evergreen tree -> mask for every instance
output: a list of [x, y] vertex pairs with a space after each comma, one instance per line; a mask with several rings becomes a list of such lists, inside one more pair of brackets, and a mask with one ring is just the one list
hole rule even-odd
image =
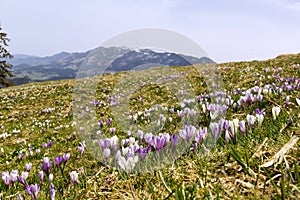
[[9, 40], [7, 37], [7, 33], [3, 32], [0, 24], [0, 88], [3, 87], [5, 87], [12, 86], [12, 82], [10, 82], [6, 79], [9, 77], [13, 77], [11, 70], [13, 66], [7, 62], [8, 59], [12, 59], [13, 57], [7, 49]]

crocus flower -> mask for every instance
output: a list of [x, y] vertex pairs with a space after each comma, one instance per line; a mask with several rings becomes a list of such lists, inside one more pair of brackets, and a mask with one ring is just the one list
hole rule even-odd
[[32, 163], [27, 163], [26, 165], [25, 163], [26, 169], [26, 171], [30, 172], [30, 171], [32, 167]]
[[160, 150], [166, 146], [167, 145], [165, 136], [163, 135], [158, 135], [160, 136], [156, 136], [154, 139], [154, 141], [153, 145], [155, 149], [156, 150]]
[[66, 163], [70, 158], [70, 153], [67, 153], [63, 154], [63, 155], [62, 159], [63, 157], [63, 162]]
[[110, 125], [112, 122], [112, 118], [109, 118], [106, 123], [106, 125]]
[[172, 143], [172, 147], [173, 153], [175, 151], [178, 141], [178, 136], [179, 135], [175, 134], [170, 137]]
[[119, 158], [119, 162], [118, 163], [121, 168], [125, 171], [129, 173], [134, 169], [135, 165], [138, 161], [138, 156], [133, 157], [135, 158], [131, 157], [129, 157], [126, 161], [125, 157], [122, 156]]
[[225, 130], [225, 138], [226, 142], [229, 142], [231, 138], [231, 137], [228, 130]]
[[54, 177], [53, 174], [49, 174], [49, 182], [52, 182]]
[[18, 170], [12, 170], [10, 173], [10, 177], [12, 183], [13, 181], [13, 183], [17, 181], [18, 174]]
[[277, 118], [279, 114], [281, 109], [279, 108], [281, 107], [273, 107], [272, 110], [273, 119], [276, 120], [276, 118]]
[[148, 145], [151, 145], [153, 141], [153, 137], [152, 133], [147, 133], [144, 135], [144, 139]]
[[150, 146], [149, 146], [145, 148], [140, 147], [137, 151], [138, 152], [138, 156], [141, 160], [145, 159], [145, 158], [148, 153], [150, 149]]
[[215, 144], [220, 133], [220, 131], [219, 124], [214, 122], [215, 123], [211, 123], [210, 126], [210, 128], [213, 134]]
[[24, 156], [24, 155], [21, 151], [18, 156], [19, 160], [21, 160]]
[[105, 160], [107, 160], [109, 157], [111, 153], [110, 149], [106, 148], [103, 150], [103, 155]]
[[17, 198], [19, 200], [23, 200], [22, 196], [19, 194], [18, 193]]
[[194, 135], [196, 131], [196, 128], [194, 126], [190, 125], [185, 125], [185, 128], [183, 130], [179, 130], [179, 134], [181, 138], [187, 142], [191, 142], [190, 141]]
[[252, 115], [250, 115], [248, 114], [246, 118], [247, 118], [247, 121], [250, 127], [250, 130], [252, 130], [254, 126], [255, 120], [256, 122], [256, 117]]
[[39, 191], [40, 191], [40, 186], [37, 184], [33, 184], [29, 186], [26, 186], [26, 190], [29, 195], [31, 195], [31, 196], [33, 200], [37, 199]]
[[286, 99], [285, 104], [288, 105], [289, 105], [290, 97], [291, 96], [287, 96]]
[[81, 154], [83, 154], [85, 148], [85, 144], [83, 140], [82, 144], [81, 142], [79, 147], [78, 145], [78, 149]]
[[200, 128], [197, 132], [195, 136], [195, 140], [198, 144], [201, 143], [201, 142], [205, 137], [207, 134], [207, 127], [203, 128], [204, 129]]
[[139, 130], [137, 132], [138, 137], [140, 140], [140, 145], [142, 145], [142, 141], [144, 133], [143, 135], [143, 131]]
[[101, 119], [98, 123], [100, 127], [101, 128], [102, 128], [104, 124], [103, 123], [103, 119]]
[[243, 136], [244, 136], [246, 132], [246, 128], [245, 121], [240, 121], [239, 125], [240, 129], [240, 131], [241, 131]]
[[258, 125], [260, 128], [264, 119], [264, 115], [262, 114], [256, 114], [256, 116], [258, 121]]
[[235, 134], [234, 129], [235, 131], [234, 126], [234, 122], [230, 120], [228, 124], [228, 130], [230, 134], [231, 137], [233, 138]]
[[21, 173], [21, 177], [25, 180], [26, 180], [29, 174], [26, 170], [25, 172], [23, 172]]
[[43, 171], [47, 173], [49, 173], [50, 168], [51, 166], [51, 162], [49, 158], [47, 157], [45, 157], [43, 161], [44, 161], [43, 165], [42, 166]]
[[18, 182], [19, 182], [24, 186], [28, 185], [27, 184], [25, 179], [20, 176], [17, 177]]
[[50, 200], [54, 200], [55, 198], [55, 188], [52, 182], [50, 185]]
[[78, 173], [76, 171], [72, 171], [71, 173], [70, 171], [70, 176], [72, 183], [73, 187], [75, 185], [78, 179]]
[[43, 182], [44, 172], [43, 171], [39, 171], [38, 174], [40, 181]]
[[40, 149], [36, 149], [36, 154], [39, 154], [41, 150]]
[[3, 181], [6, 186], [9, 186], [11, 182], [11, 178], [9, 174], [9, 172], [2, 172], [1, 177]]
[[109, 129], [112, 134], [114, 133], [116, 129], [113, 127]]
[[47, 147], [49, 148], [53, 146], [54, 145], [54, 141], [52, 140], [48, 142]]
[[259, 102], [260, 103], [261, 103], [263, 99], [263, 95], [261, 94], [260, 93], [257, 97], [257, 98]]
[[54, 162], [57, 168], [62, 162], [63, 160], [63, 157], [61, 156], [56, 157], [54, 158]]
[[238, 131], [239, 123], [239, 119], [236, 118], [232, 120], [234, 125], [234, 132], [237, 133]]

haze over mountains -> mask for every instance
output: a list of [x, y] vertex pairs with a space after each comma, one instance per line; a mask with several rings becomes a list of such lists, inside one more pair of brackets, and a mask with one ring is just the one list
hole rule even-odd
[[[35, 82], [75, 78], [78, 70], [85, 59], [93, 50], [80, 53], [76, 52], [76, 53], [61, 52], [52, 56], [41, 57], [21, 54], [16, 54], [11, 61], [13, 65], [13, 73], [16, 77], [12, 79], [15, 85], [24, 84], [30, 82]], [[131, 50], [124, 47], [108, 47], [110, 48], [101, 47], [97, 49], [97, 54], [101, 57], [108, 59], [105, 63], [108, 63], [105, 72], [106, 73], [143, 69], [151, 66], [185, 66], [193, 64], [207, 64], [216, 63], [208, 57], [197, 58], [190, 56], [166, 52], [158, 52], [148, 49]], [[115, 59], [108, 60], [113, 57]]]

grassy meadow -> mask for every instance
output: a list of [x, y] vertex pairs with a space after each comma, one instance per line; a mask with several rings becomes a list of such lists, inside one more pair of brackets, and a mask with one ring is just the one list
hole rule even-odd
[[[285, 55], [265, 61], [239, 62], [226, 63], [217, 65], [224, 87], [222, 98], [212, 101], [210, 91], [203, 78], [192, 66], [171, 68], [177, 73], [171, 79], [178, 83], [183, 79], [188, 80], [195, 96], [189, 97], [185, 95], [185, 88], [178, 88], [180, 98], [176, 98], [172, 91], [158, 83], [141, 86], [130, 98], [127, 112], [121, 113], [123, 117], [120, 121], [111, 115], [111, 105], [118, 103], [119, 94], [114, 94], [114, 88], [129, 72], [104, 75], [96, 78], [98, 82], [95, 99], [89, 106], [95, 109], [98, 122], [90, 132], [89, 141], [83, 141], [80, 136], [85, 129], [76, 124], [73, 105], [77, 102], [73, 95], [75, 80], [67, 80], [35, 83], [0, 89], [0, 199], [300, 199], [300, 144], [298, 140], [300, 136], [300, 54], [296, 55]], [[135, 133], [128, 133], [120, 126], [127, 123], [142, 126], [151, 123], [158, 126], [159, 133], [147, 131]], [[143, 171], [140, 162], [145, 161], [151, 168], [152, 164], [166, 158], [174, 161], [153, 170]], [[215, 142], [211, 150], [204, 155], [201, 146], [212, 137]], [[101, 153], [101, 159], [97, 159], [89, 149], [92, 142]], [[222, 118], [211, 123], [214, 112], [222, 109]], [[152, 112], [163, 109], [163, 114], [151, 121]], [[197, 125], [184, 124], [184, 128], [178, 125], [184, 117], [188, 123], [197, 121]], [[89, 108], [80, 108], [83, 117]], [[155, 73], [157, 69], [148, 69], [147, 74]], [[186, 108], [191, 101], [196, 109]], [[180, 147], [185, 147], [186, 151], [181, 154]]]

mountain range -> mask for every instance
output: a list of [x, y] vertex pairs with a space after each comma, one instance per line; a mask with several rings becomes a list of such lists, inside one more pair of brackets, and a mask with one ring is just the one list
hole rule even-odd
[[196, 58], [196, 57], [173, 53], [167, 52], [158, 52], [148, 49], [142, 49], [134, 50], [123, 47], [100, 47], [96, 49], [80, 53], [76, 52], [74, 53], [62, 52], [51, 56], [41, 57], [22, 54], [15, 54], [11, 62], [13, 65], [13, 73], [15, 77], [11, 79], [16, 86], [30, 82], [36, 82], [66, 79], [75, 78], [80, 67], [87, 57], [94, 52], [97, 52], [98, 59], [104, 59], [106, 67], [104, 73], [112, 73], [124, 71], [137, 70], [148, 68], [154, 66], [185, 66], [195, 64], [208, 64], [215, 63], [214, 61], [207, 57]]

